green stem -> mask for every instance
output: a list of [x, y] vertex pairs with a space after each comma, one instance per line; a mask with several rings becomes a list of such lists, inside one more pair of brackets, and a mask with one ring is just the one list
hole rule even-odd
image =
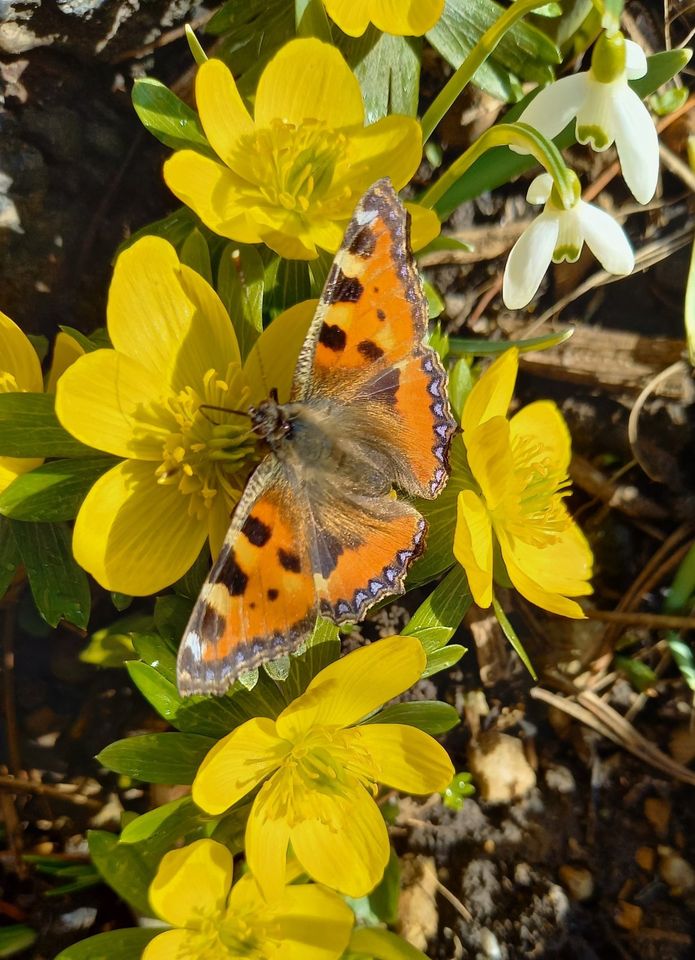
[[451, 107], [456, 99], [473, 77], [479, 68], [492, 53], [506, 33], [516, 22], [535, 9], [547, 5], [547, 0], [516, 0], [483, 35], [426, 111], [421, 122], [423, 138], [423, 143], [427, 142], [434, 130]]
[[442, 197], [486, 151], [494, 147], [516, 145], [534, 156], [545, 168], [552, 177], [565, 209], [571, 208], [576, 200], [572, 172], [565, 165], [560, 152], [553, 142], [548, 140], [532, 127], [521, 123], [501, 123], [490, 128], [450, 166], [448, 170], [421, 196], [418, 202], [425, 207], [432, 208]]

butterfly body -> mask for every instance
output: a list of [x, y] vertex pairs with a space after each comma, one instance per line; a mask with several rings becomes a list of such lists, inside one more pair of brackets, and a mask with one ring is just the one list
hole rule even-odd
[[274, 395], [249, 411], [254, 430], [267, 446], [268, 454], [252, 475], [235, 511], [224, 544], [196, 603], [179, 652], [178, 681], [181, 693], [222, 693], [239, 674], [295, 649], [310, 635], [319, 613], [337, 622], [357, 621], [382, 597], [403, 592], [408, 567], [424, 546], [426, 523], [413, 506], [391, 494], [394, 486], [412, 496], [434, 498], [447, 482], [447, 447], [455, 427], [446, 396], [446, 376], [435, 353], [423, 343], [427, 321], [426, 304], [408, 246], [407, 215], [387, 180], [378, 182], [363, 197], [348, 228], [299, 357], [289, 401], [281, 404]]

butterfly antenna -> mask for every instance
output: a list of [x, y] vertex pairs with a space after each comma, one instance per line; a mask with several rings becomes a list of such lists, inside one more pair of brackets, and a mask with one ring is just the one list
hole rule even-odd
[[240, 410], [233, 408], [208, 404], [200, 404], [198, 408], [210, 422], [215, 422], [204, 412], [207, 410], [211, 410], [223, 412], [245, 417], [251, 418], [251, 413], [247, 410]]

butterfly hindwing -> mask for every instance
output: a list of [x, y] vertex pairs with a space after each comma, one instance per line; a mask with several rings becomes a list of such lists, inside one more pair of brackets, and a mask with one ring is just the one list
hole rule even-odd
[[269, 457], [254, 473], [237, 508], [220, 553], [202, 589], [187, 626], [178, 656], [178, 678], [180, 693], [223, 693], [234, 679], [264, 662], [294, 651], [312, 631], [316, 618], [317, 600], [303, 510], [293, 494], [280, 465], [274, 457]]

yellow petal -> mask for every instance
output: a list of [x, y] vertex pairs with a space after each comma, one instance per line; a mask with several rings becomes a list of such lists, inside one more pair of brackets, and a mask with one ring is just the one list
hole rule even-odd
[[163, 410], [162, 400], [170, 391], [150, 371], [135, 360], [108, 348], [84, 355], [62, 374], [57, 385], [56, 400], [56, 414], [63, 426], [85, 444], [118, 456], [155, 461], [161, 460], [163, 444], [175, 425]]
[[342, 31], [350, 36], [357, 37], [362, 36], [370, 20], [381, 32], [405, 36], [419, 36], [431, 29], [440, 18], [444, 5], [444, 0], [324, 0], [324, 4], [329, 15]]
[[309, 875], [315, 880], [351, 897], [360, 897], [370, 892], [380, 880], [389, 858], [390, 850], [386, 826], [378, 806], [372, 797], [362, 785], [355, 780], [354, 788], [346, 792], [346, 797], [332, 792], [329, 803], [321, 805], [321, 818], [301, 820], [292, 825], [290, 839], [295, 855]]
[[510, 437], [509, 421], [500, 415], [487, 420], [465, 436], [469, 467], [481, 489], [488, 510], [493, 511], [504, 499], [512, 484], [514, 472], [514, 463]]
[[349, 941], [355, 918], [353, 912], [341, 898], [332, 892], [317, 885], [303, 884], [286, 887], [281, 900], [275, 910], [270, 926], [273, 936], [282, 942], [282, 960], [336, 960], [341, 957]]
[[452, 763], [443, 747], [431, 736], [414, 727], [401, 724], [388, 724], [374, 723], [362, 725], [353, 731], [358, 745], [365, 748], [377, 763], [377, 782], [411, 794], [428, 794], [445, 790], [454, 775]]
[[285, 816], [278, 816], [278, 811], [286, 804], [287, 796], [277, 796], [279, 783], [285, 783], [285, 779], [276, 775], [264, 784], [254, 802], [247, 823], [245, 838], [245, 853], [247, 862], [264, 897], [271, 902], [277, 901], [282, 895], [285, 883], [287, 850], [290, 837], [290, 827]]
[[397, 115], [381, 118], [375, 123], [350, 133], [346, 162], [341, 167], [341, 174], [331, 188], [333, 192], [346, 186], [358, 194], [364, 192], [374, 181], [384, 176], [389, 176], [395, 189], [399, 190], [409, 182], [419, 166], [422, 156], [422, 137], [420, 125], [415, 119]]
[[5, 313], [0, 312], [0, 385], [2, 381], [2, 374], [10, 374], [14, 379], [17, 386], [12, 386], [12, 391], [43, 392], [43, 382], [40, 363], [34, 347], [19, 327]]
[[275, 318], [262, 333], [252, 348], [244, 364], [244, 375], [251, 392], [250, 403], [256, 404], [269, 396], [273, 388], [277, 389], [280, 402], [289, 401], [296, 363], [318, 304], [318, 300], [312, 299], [300, 303], [286, 310]]
[[457, 519], [453, 549], [454, 555], [465, 570], [473, 599], [478, 606], [485, 608], [489, 607], [492, 601], [493, 563], [492, 530], [489, 515], [485, 506], [473, 490], [464, 490], [459, 493], [457, 500]]
[[466, 443], [468, 434], [491, 417], [505, 417], [512, 397], [518, 369], [518, 349], [510, 348], [503, 353], [482, 375], [467, 397], [462, 416], [462, 427]]
[[533, 437], [546, 451], [554, 472], [566, 474], [569, 467], [571, 455], [571, 437], [564, 417], [554, 402], [547, 400], [541, 400], [529, 404], [518, 411], [510, 420], [510, 437], [513, 443], [516, 438], [529, 436]]
[[77, 359], [85, 354], [84, 348], [70, 335], [61, 330], [56, 337], [53, 352], [53, 356], [46, 384], [46, 392], [55, 392], [57, 382], [60, 377]]
[[208, 140], [215, 151], [225, 163], [229, 163], [238, 139], [246, 134], [252, 133], [254, 128], [253, 121], [242, 100], [231, 72], [220, 59], [210, 58], [198, 68], [195, 85], [196, 101], [201, 122]]
[[150, 904], [158, 916], [173, 926], [199, 928], [203, 919], [217, 917], [223, 913], [232, 881], [233, 860], [230, 851], [222, 844], [206, 838], [179, 849], [172, 850], [164, 855], [149, 889]]
[[151, 463], [126, 460], [100, 477], [87, 494], [76, 519], [73, 537], [73, 552], [78, 563], [106, 589], [136, 596], [154, 594], [177, 580], [187, 572], [199, 554], [207, 532], [205, 523], [188, 513], [188, 501], [174, 486], [156, 483], [155, 468]]
[[165, 163], [163, 169], [164, 178], [170, 190], [185, 204], [193, 210], [210, 229], [221, 235], [240, 242], [249, 243], [260, 242], [261, 237], [252, 215], [253, 209], [248, 198], [242, 195], [242, 191], [248, 190], [248, 185], [235, 172], [220, 164], [189, 149], [175, 152]]
[[143, 952], [141, 960], [189, 960], [193, 960], [199, 955], [200, 945], [200, 935], [191, 931], [183, 929], [166, 930], [148, 943]]
[[422, 249], [439, 235], [441, 230], [441, 224], [435, 211], [415, 203], [406, 202], [405, 207], [410, 215], [410, 238], [413, 251], [417, 251]]
[[538, 547], [511, 538], [503, 531], [498, 531], [502, 554], [508, 574], [515, 588], [531, 602], [549, 611], [573, 618], [583, 618], [585, 615], [578, 603], [566, 598], [591, 594], [592, 589], [589, 579], [591, 575], [593, 557], [589, 546], [579, 528], [574, 522], [570, 521], [569, 525], [554, 544]]
[[199, 387], [206, 371], [214, 368], [224, 373], [230, 363], [240, 361], [239, 349], [233, 328], [222, 302], [207, 282], [193, 270], [180, 263], [174, 247], [161, 237], [145, 236], [124, 251], [118, 258], [109, 292], [107, 319], [109, 334], [116, 350], [138, 361], [176, 391], [189, 386]]
[[0, 494], [18, 477], [34, 469], [43, 463], [43, 459], [28, 458], [0, 457]]
[[255, 120], [258, 127], [268, 126], [276, 119], [300, 125], [307, 119], [321, 121], [334, 128], [362, 125], [364, 118], [363, 102], [359, 83], [336, 47], [313, 38], [291, 40], [273, 58], [265, 68], [259, 82], [255, 102]]
[[392, 636], [360, 648], [346, 655], [322, 670], [314, 677], [304, 693], [283, 710], [276, 722], [278, 735], [292, 740], [314, 725], [348, 727], [411, 686], [418, 680], [425, 666], [426, 657], [421, 644], [415, 637]]
[[267, 718], [254, 718], [239, 726], [214, 746], [207, 755], [200, 766], [192, 787], [193, 801], [208, 813], [219, 814], [243, 797], [277, 767], [290, 749], [290, 744], [280, 739], [276, 734], [274, 721]]

